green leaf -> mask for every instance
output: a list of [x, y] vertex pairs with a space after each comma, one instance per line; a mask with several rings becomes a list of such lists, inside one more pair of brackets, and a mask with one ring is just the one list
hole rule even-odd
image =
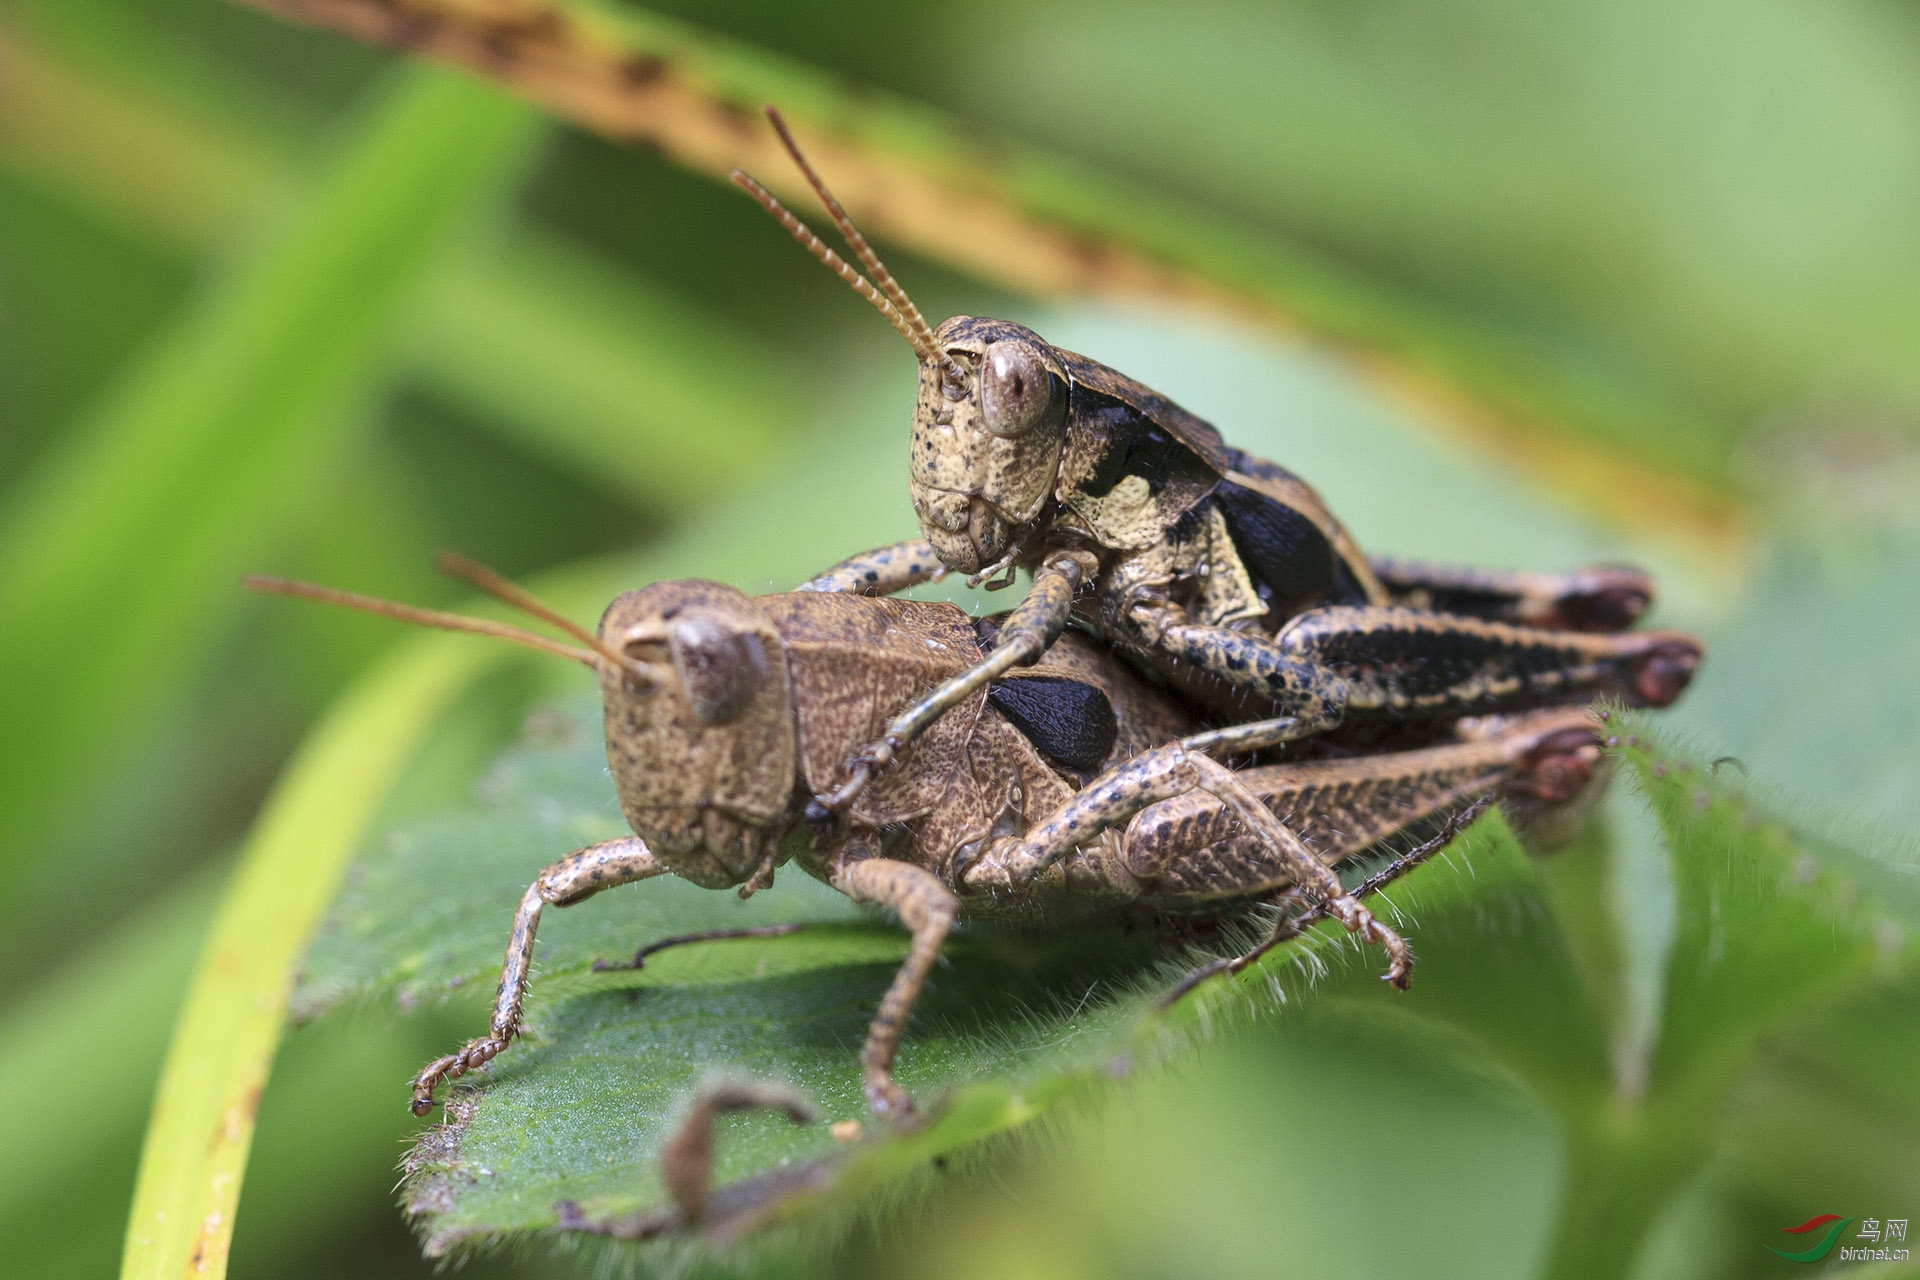
[[[849, 1212], [913, 1192], [935, 1155], [980, 1156], [1042, 1117], [1062, 1118], [1110, 1090], [1113, 1073], [1146, 1074], [1218, 1029], [1286, 1007], [1332, 1010], [1374, 1023], [1423, 1060], [1449, 1061], [1535, 1092], [1573, 1137], [1574, 1181], [1617, 1210], [1562, 1228], [1563, 1237], [1637, 1242], [1674, 1185], [1710, 1153], [1712, 1108], [1695, 1088], [1682, 1115], [1621, 1096], [1616, 1061], [1620, 955], [1665, 956], [1642, 939], [1594, 947], [1570, 923], [1576, 878], [1536, 866], [1491, 822], [1461, 848], [1390, 893], [1421, 958], [1414, 992], [1398, 998], [1375, 982], [1379, 958], [1318, 935], [1235, 982], [1204, 989], [1165, 1018], [1148, 1008], [1176, 965], [1127, 935], [1079, 935], [1044, 941], [973, 929], [957, 942], [904, 1046], [901, 1076], [925, 1101], [946, 1103], [928, 1131], [841, 1148], [818, 1127], [751, 1115], [721, 1120], [719, 1176], [736, 1179], [829, 1163], [809, 1195], [778, 1206], [802, 1235], [844, 1225]], [[750, 903], [657, 880], [547, 916], [530, 1010], [534, 1034], [456, 1090], [455, 1128], [430, 1130], [414, 1155], [408, 1197], [431, 1248], [453, 1253], [556, 1231], [563, 1205], [641, 1226], [660, 1213], [657, 1143], [711, 1069], [799, 1085], [834, 1119], [859, 1118], [858, 1040], [905, 944], [901, 935], [791, 872]], [[305, 966], [298, 1007], [312, 1018], [341, 1002], [396, 997], [412, 1005], [451, 989], [491, 986], [514, 900], [543, 863], [618, 829], [589, 703], [573, 702], [487, 774], [476, 802], [371, 840]], [[1370, 545], [1408, 545], [1434, 529], [1464, 556], [1500, 543], [1502, 516], [1440, 524], [1436, 513], [1464, 481], [1476, 502], [1525, 522], [1542, 561], [1612, 552], [1608, 539], [1529, 505], [1456, 459], [1403, 448], [1379, 409], [1315, 381], [1310, 362], [1286, 363], [1207, 331], [1127, 326], [1085, 315], [1042, 322], [1047, 331], [1119, 359], [1219, 416], [1247, 424], [1238, 438], [1271, 456], [1329, 455], [1327, 486], [1362, 506]], [[844, 548], [900, 536], [911, 524], [896, 482], [899, 389], [882, 386], [828, 446], [701, 521], [619, 582], [702, 572], [758, 589], [783, 585]], [[591, 972], [591, 963], [687, 928], [802, 916], [832, 923], [795, 937], [721, 942], [666, 952], [637, 974]], [[1691, 842], [1692, 808], [1646, 813], [1653, 849], [1715, 853], [1714, 839], [1745, 840], [1744, 827]], [[561, 602], [575, 609], [609, 590], [581, 579]], [[1563, 857], [1606, 860], [1610, 844], [1597, 838]], [[892, 492], [888, 501], [844, 507], [842, 492]], [[1800, 1006], [1755, 1011], [1776, 1026]], [[1723, 1069], [1687, 1077], [1730, 1088]]]
[[[1657, 1015], [1621, 1021], [1614, 1047], [1612, 1089], [1597, 1092], [1582, 1106], [1557, 1106], [1568, 1132], [1571, 1184], [1548, 1262], [1549, 1276], [1618, 1275], [1631, 1263], [1669, 1198], [1703, 1167], [1719, 1142], [1726, 1098], [1742, 1072], [1752, 1067], [1760, 1038], [1845, 998], [1875, 976], [1875, 958], [1897, 963], [1900, 944], [1886, 908], [1843, 862], [1822, 860], [1823, 841], [1796, 831], [1745, 795], [1733, 779], [1663, 741], [1652, 716], [1614, 712], [1609, 720], [1627, 784], [1643, 794], [1671, 867], [1675, 911]], [[1879, 977], [1893, 977], [1895, 965], [1882, 962]]]
[[[562, 117], [623, 142], [643, 141], [716, 178], [742, 166], [795, 200], [806, 190], [751, 112], [772, 101], [789, 114], [836, 185], [867, 193], [856, 211], [876, 234], [1028, 295], [1119, 297], [1181, 306], [1201, 301], [1289, 332], [1304, 330], [1351, 352], [1354, 372], [1541, 475], [1589, 506], [1713, 545], [1724, 545], [1737, 518], [1721, 477], [1679, 442], [1727, 434], [1714, 410], [1687, 401], [1628, 361], [1613, 365], [1602, 379], [1524, 326], [1497, 324], [1384, 274], [1364, 272], [1262, 225], [1227, 216], [1061, 154], [998, 139], [984, 144], [943, 113], [879, 92], [854, 93], [805, 64], [656, 15], [596, 0], [542, 2], [525, 24], [501, 26], [492, 7], [469, 0], [418, 0], [404, 17], [379, 0], [246, 0], [260, 9], [393, 45], [497, 79]], [[1661, 469], [1644, 466], [1639, 452], [1663, 453]], [[1600, 442], [1608, 437], [1634, 440], [1635, 453]]]
[[[1168, 980], [1168, 958], [1139, 935], [1025, 936], [976, 927], [955, 940], [903, 1051], [899, 1075], [940, 1117], [926, 1132], [839, 1147], [820, 1124], [800, 1129], [766, 1114], [724, 1121], [715, 1180], [735, 1183], [817, 1165], [820, 1180], [777, 1215], [818, 1224], [883, 1189], [899, 1196], [928, 1159], [1025, 1126], [1069, 1099], [1098, 1096], [1111, 1074], [1141, 1071], [1187, 1051], [1197, 1032], [1287, 1006], [1350, 1008], [1449, 1058], [1484, 1063], [1527, 1084], [1576, 1134], [1575, 1180], [1603, 1212], [1576, 1216], [1571, 1228], [1588, 1247], [1597, 1232], [1619, 1235], [1594, 1257], [1630, 1256], [1664, 1198], [1711, 1150], [1714, 1107], [1760, 1030], [1778, 1026], [1863, 976], [1874, 909], [1793, 871], [1802, 844], [1774, 822], [1761, 822], [1699, 764], [1652, 749], [1636, 731], [1622, 762], [1652, 794], [1662, 839], [1676, 860], [1681, 905], [1658, 1053], [1646, 1079], [1622, 1078], [1601, 1012], [1537, 865], [1494, 823], [1393, 893], [1421, 949], [1416, 991], [1402, 1001], [1371, 989], [1376, 959], [1323, 936], [1157, 1015], [1148, 994]], [[864, 1120], [856, 1054], [874, 1005], [905, 948], [902, 935], [861, 919], [817, 885], [791, 872], [751, 902], [654, 881], [549, 917], [526, 1038], [453, 1096], [448, 1125], [428, 1131], [410, 1162], [409, 1202], [430, 1254], [457, 1253], [560, 1227], [565, 1214], [656, 1226], [668, 1219], [656, 1160], [692, 1095], [715, 1074], [798, 1085], [831, 1120]], [[344, 996], [393, 992], [408, 1002], [493, 973], [532, 845], [558, 851], [611, 833], [591, 702], [542, 718], [544, 743], [519, 745], [487, 775], [481, 810], [435, 819], [389, 836], [369, 851], [309, 962], [302, 1004], [311, 1013]], [[808, 920], [819, 926], [795, 936], [697, 944], [657, 955], [639, 972], [592, 973], [591, 965], [672, 933], [775, 920]]]

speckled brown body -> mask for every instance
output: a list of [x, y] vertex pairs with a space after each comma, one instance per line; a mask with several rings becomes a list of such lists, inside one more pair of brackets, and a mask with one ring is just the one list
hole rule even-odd
[[752, 598], [717, 583], [682, 580], [624, 594], [609, 607], [597, 632], [609, 765], [632, 836], [579, 851], [540, 874], [517, 911], [489, 1034], [427, 1067], [415, 1081], [415, 1110], [425, 1113], [436, 1085], [492, 1058], [517, 1034], [538, 919], [545, 906], [573, 904], [608, 888], [666, 873], [747, 894], [768, 884], [786, 859], [850, 896], [897, 910], [915, 941], [877, 1016], [862, 1060], [876, 1111], [903, 1113], [911, 1104], [892, 1082], [890, 1066], [905, 1019], [950, 926], [960, 917], [1018, 919], [1054, 928], [1165, 913], [1221, 913], [1283, 892], [1302, 896], [1393, 956], [1389, 976], [1405, 981], [1406, 946], [1343, 889], [1328, 865], [1424, 833], [1497, 792], [1520, 795], [1546, 777], [1535, 757], [1554, 761], [1552, 789], [1570, 794], [1599, 754], [1592, 726], [1577, 712], [1530, 718], [1425, 749], [1231, 771], [1187, 747], [1199, 728], [1188, 709], [1086, 637], [1068, 634], [1037, 663], [950, 707], [846, 813], [808, 830], [807, 802], [854, 749], [915, 700], [992, 653], [1004, 634], [951, 606], [814, 591]]

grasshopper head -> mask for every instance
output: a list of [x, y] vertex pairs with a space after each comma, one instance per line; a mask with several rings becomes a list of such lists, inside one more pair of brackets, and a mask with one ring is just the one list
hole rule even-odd
[[798, 746], [784, 648], [772, 621], [743, 592], [704, 580], [668, 582], [623, 594], [610, 605], [593, 633], [485, 567], [449, 552], [439, 559], [442, 569], [580, 641], [576, 646], [490, 619], [437, 611], [288, 579], [251, 577], [242, 580], [252, 590], [320, 601], [430, 627], [488, 635], [568, 658], [595, 670], [602, 687], [608, 757], [624, 815], [670, 870], [707, 888], [739, 886], [772, 867], [796, 788]]
[[608, 760], [626, 820], [673, 872], [707, 888], [726, 888], [745, 882], [778, 846], [796, 785], [796, 732], [784, 649], [772, 623], [745, 594], [719, 583], [682, 579], [619, 595], [602, 617], [597, 633], [602, 643], [658, 674], [646, 682], [606, 662], [598, 666], [604, 699]]
[[912, 438], [909, 490], [923, 530], [946, 566], [973, 575], [1000, 561], [1046, 506], [1059, 465], [1069, 386], [1059, 357], [1036, 334], [1015, 324], [958, 316], [934, 329], [889, 271], [808, 160], [779, 113], [769, 106], [766, 113], [786, 150], [822, 202], [865, 274], [834, 252], [755, 179], [736, 169], [731, 179], [764, 207], [796, 240], [879, 311], [917, 353], [921, 377]]
[[1063, 365], [1051, 347], [1030, 330], [1006, 321], [954, 316], [935, 331], [940, 360], [922, 356], [910, 456], [909, 491], [923, 531], [944, 563], [960, 572], [977, 573], [1000, 560], [1041, 513], [1053, 491], [1061, 457], [1069, 387]]

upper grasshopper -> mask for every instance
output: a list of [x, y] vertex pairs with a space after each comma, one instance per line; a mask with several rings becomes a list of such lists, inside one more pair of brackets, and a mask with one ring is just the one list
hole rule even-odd
[[749, 175], [733, 175], [792, 235], [880, 310], [916, 351], [920, 377], [910, 446], [909, 489], [924, 537], [851, 558], [807, 584], [807, 589], [890, 593], [954, 569], [980, 580], [1028, 568], [1034, 583], [989, 657], [898, 716], [883, 735], [854, 755], [843, 779], [814, 805], [816, 820], [843, 810], [908, 741], [996, 676], [1036, 660], [1074, 618], [1232, 723], [1202, 747], [1216, 753], [1253, 750], [1325, 732], [1360, 714], [1433, 719], [1587, 701], [1604, 692], [1636, 705], [1667, 705], [1686, 687], [1702, 650], [1695, 638], [1675, 632], [1623, 633], [1651, 602], [1649, 579], [1634, 568], [1600, 567], [1562, 575], [1486, 572], [1368, 559], [1312, 487], [1285, 469], [1230, 447], [1212, 426], [1136, 381], [1012, 322], [961, 315], [931, 327], [808, 163], [777, 112], [767, 115], [867, 274], [846, 263]]
[[1343, 886], [1329, 866], [1390, 842], [1422, 841], [1400, 863], [1441, 846], [1463, 818], [1497, 795], [1526, 811], [1574, 800], [1594, 777], [1599, 751], [1594, 725], [1580, 712], [1547, 712], [1417, 750], [1232, 771], [1195, 751], [1191, 713], [1087, 639], [1071, 636], [1031, 672], [982, 689], [928, 732], [816, 842], [806, 839], [805, 800], [835, 776], [847, 754], [928, 689], [977, 664], [993, 628], [950, 605], [807, 592], [751, 597], [717, 582], [671, 581], [620, 595], [589, 632], [470, 562], [451, 563], [460, 576], [568, 631], [581, 645], [568, 645], [511, 627], [275, 579], [250, 579], [256, 589], [329, 601], [429, 625], [490, 633], [567, 656], [596, 671], [604, 702], [607, 759], [631, 836], [576, 851], [536, 876], [517, 910], [488, 1033], [425, 1068], [414, 1082], [414, 1110], [425, 1115], [437, 1084], [490, 1061], [519, 1034], [537, 924], [546, 906], [568, 906], [615, 886], [671, 873], [710, 889], [766, 887], [787, 859], [851, 897], [893, 908], [915, 934], [911, 950], [877, 1011], [861, 1058], [869, 1104], [883, 1116], [911, 1110], [890, 1072], [905, 1020], [955, 918], [1017, 918], [1054, 926], [1164, 914], [1215, 915], [1273, 899], [1298, 900], [1390, 953], [1389, 980], [1406, 984], [1408, 947]]

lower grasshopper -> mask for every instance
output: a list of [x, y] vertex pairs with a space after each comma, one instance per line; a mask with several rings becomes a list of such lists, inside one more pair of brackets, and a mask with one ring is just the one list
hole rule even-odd
[[488, 1033], [422, 1070], [413, 1083], [413, 1111], [426, 1115], [437, 1086], [493, 1059], [519, 1034], [536, 929], [547, 906], [571, 906], [605, 889], [666, 874], [747, 894], [768, 884], [787, 858], [851, 898], [891, 908], [913, 934], [909, 953], [881, 1002], [860, 1055], [867, 1099], [878, 1116], [906, 1116], [913, 1103], [891, 1074], [904, 1023], [956, 918], [1014, 919], [1061, 926], [1167, 915], [1219, 915], [1278, 896], [1301, 899], [1389, 953], [1388, 980], [1404, 987], [1411, 964], [1407, 944], [1344, 888], [1330, 866], [1397, 839], [1429, 835], [1496, 792], [1529, 804], [1567, 801], [1591, 778], [1599, 753], [1593, 725], [1582, 712], [1547, 712], [1425, 749], [1232, 771], [1199, 752], [1188, 711], [1087, 638], [1068, 633], [1041, 662], [982, 691], [941, 718], [816, 842], [805, 840], [804, 805], [857, 745], [923, 692], [978, 662], [992, 622], [977, 623], [955, 606], [817, 592], [750, 597], [717, 582], [665, 581], [618, 597], [590, 633], [471, 562], [452, 562], [454, 573], [570, 633], [580, 648], [506, 626], [277, 579], [248, 579], [252, 588], [342, 604], [429, 625], [484, 632], [560, 653], [594, 669], [603, 690], [608, 761], [632, 835], [583, 848], [538, 874], [517, 909]]

